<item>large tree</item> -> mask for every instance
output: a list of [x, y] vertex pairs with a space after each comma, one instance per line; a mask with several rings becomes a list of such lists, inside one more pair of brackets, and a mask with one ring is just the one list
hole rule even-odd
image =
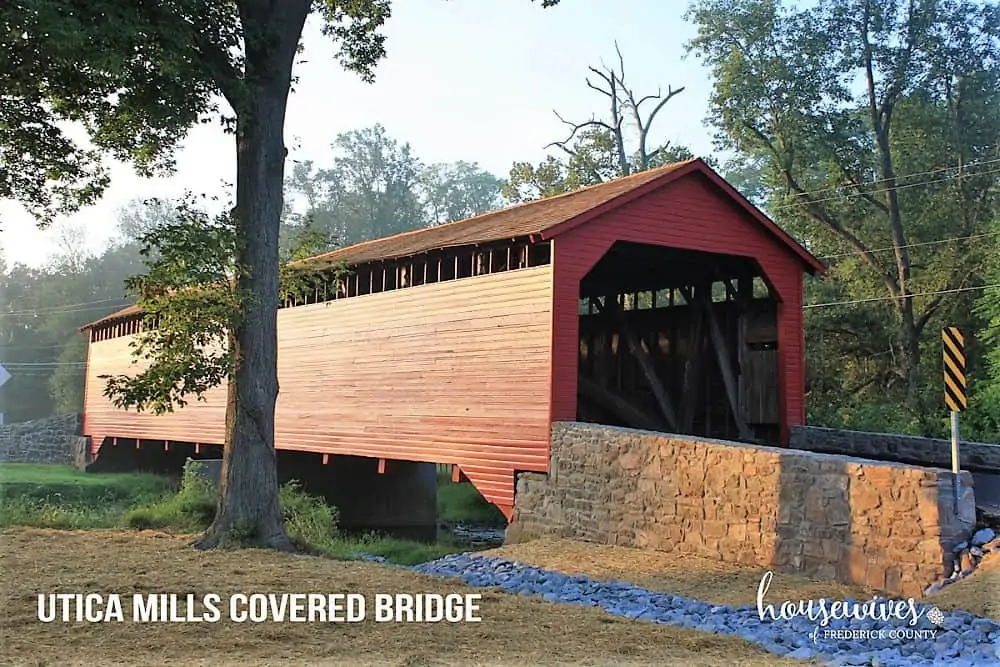
[[[823, 0], [804, 8], [790, 9], [777, 0], [698, 0], [689, 12], [699, 31], [689, 48], [706, 62], [714, 78], [709, 112], [721, 146], [762, 167], [768, 207], [778, 220], [832, 262], [830, 282], [814, 287], [814, 296], [827, 303], [884, 297], [883, 301], [809, 310], [813, 330], [851, 350], [859, 365], [831, 358], [827, 397], [866, 391], [903, 402], [922, 431], [938, 429], [926, 400], [931, 396], [922, 374], [927, 351], [939, 345], [938, 337], [921, 335], [935, 316], [964, 317], [970, 297], [958, 291], [978, 284], [987, 248], [979, 235], [997, 210], [997, 165], [1000, 146], [1000, 10], [995, 2], [960, 0]], [[855, 374], [853, 385], [838, 382]]]
[[418, 179], [422, 166], [408, 143], [400, 142], [389, 136], [383, 126], [378, 124], [366, 128], [340, 133], [333, 143], [335, 156], [328, 168], [317, 167], [312, 161], [295, 165], [287, 186], [306, 200], [308, 214], [314, 223], [345, 242], [352, 243], [402, 232], [422, 225], [422, 213], [417, 188]]
[[452, 164], [433, 164], [424, 168], [419, 176], [419, 189], [426, 222], [433, 225], [469, 218], [498, 208], [501, 204], [500, 194], [503, 181], [474, 163], [460, 161]]
[[503, 191], [504, 196], [511, 201], [525, 201], [554, 195], [635, 173], [693, 156], [685, 147], [655, 141], [652, 128], [659, 114], [673, 98], [684, 91], [684, 87], [661, 89], [654, 94], [639, 95], [626, 79], [624, 58], [616, 42], [617, 64], [588, 67], [590, 74], [585, 80], [586, 85], [603, 99], [602, 111], [581, 122], [567, 120], [558, 111], [554, 112], [559, 121], [570, 129], [567, 138], [549, 143], [546, 149], [558, 149], [566, 157], [561, 160], [551, 155], [537, 165], [522, 161], [513, 165]]
[[[208, 548], [240, 538], [265, 546], [290, 547], [279, 505], [274, 443], [274, 411], [277, 395], [276, 338], [279, 262], [278, 244], [286, 154], [284, 124], [294, 62], [306, 19], [313, 13], [322, 23], [324, 33], [338, 43], [341, 63], [369, 82], [386, 48], [380, 30], [390, 14], [390, 0], [58, 0], [15, 0], [0, 5], [0, 69], [5, 79], [0, 104], [0, 195], [20, 199], [43, 221], [95, 201], [107, 183], [98, 155], [104, 152], [133, 163], [141, 174], [170, 170], [176, 146], [194, 124], [216, 116], [235, 132], [236, 184], [235, 208], [235, 283], [247, 295], [233, 341], [225, 448], [219, 510], [199, 545]], [[82, 147], [65, 132], [64, 121], [76, 121], [85, 127], [93, 147]], [[542, 6], [556, 5], [559, 0], [541, 0]]]

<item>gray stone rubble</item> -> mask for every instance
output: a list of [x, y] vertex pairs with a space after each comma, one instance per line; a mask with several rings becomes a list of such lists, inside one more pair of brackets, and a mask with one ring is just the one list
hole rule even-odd
[[955, 555], [954, 568], [950, 576], [932, 584], [925, 589], [924, 594], [928, 595], [939, 591], [944, 587], [955, 582], [966, 578], [972, 574], [985, 559], [1000, 558], [1000, 538], [992, 528], [986, 527], [976, 531], [968, 541], [961, 542], [952, 549]]
[[[917, 604], [919, 619], [914, 626], [908, 620], [878, 620], [832, 619], [827, 627], [817, 630], [818, 621], [802, 615], [790, 620], [762, 619], [755, 606], [731, 607], [648, 590], [624, 582], [595, 580], [585, 576], [571, 576], [504, 559], [467, 554], [452, 555], [407, 569], [427, 574], [459, 578], [468, 585], [478, 587], [497, 587], [510, 593], [538, 596], [548, 601], [597, 607], [618, 616], [683, 627], [709, 633], [742, 637], [774, 654], [804, 660], [812, 659], [829, 666], [868, 665], [884, 667], [934, 665], [948, 665], [958, 667], [983, 667], [1000, 664], [1000, 623], [962, 611], [942, 612], [932, 605]], [[867, 638], [853, 638], [859, 631], [867, 631]], [[764, 600], [779, 607], [784, 600]], [[844, 600], [850, 605], [867, 601]], [[367, 557], [382, 562], [381, 558]]]

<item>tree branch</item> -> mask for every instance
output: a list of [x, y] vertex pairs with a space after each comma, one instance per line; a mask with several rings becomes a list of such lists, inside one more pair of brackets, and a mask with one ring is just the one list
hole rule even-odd
[[836, 164], [848, 181], [848, 185], [855, 188], [860, 196], [884, 213], [888, 214], [888, 210], [884, 202], [882, 202], [875, 198], [873, 193], [866, 192], [862, 190], [862, 182], [853, 174], [841, 162], [837, 161]]
[[772, 141], [757, 128], [747, 123], [743, 123], [744, 127], [755, 134], [758, 138], [777, 159], [781, 164], [780, 168], [787, 185], [796, 194], [796, 202], [802, 202], [803, 211], [812, 219], [834, 232], [842, 238], [854, 249], [859, 253], [864, 260], [881, 278], [889, 293], [894, 299], [898, 299], [900, 290], [893, 277], [885, 271], [869, 248], [856, 236], [840, 224], [831, 214], [809, 198], [807, 192], [797, 181], [791, 171], [790, 166], [786, 163]]
[[564, 119], [557, 111], [553, 110], [553, 112], [560, 121], [573, 129], [570, 134], [565, 140], [552, 142], [543, 148], [549, 148], [554, 146], [562, 149], [571, 155], [576, 157], [576, 152], [570, 151], [566, 146], [575, 136], [582, 129], [588, 127], [601, 127], [614, 132], [614, 128], [602, 121], [594, 119], [589, 120], [582, 123], [573, 123]]

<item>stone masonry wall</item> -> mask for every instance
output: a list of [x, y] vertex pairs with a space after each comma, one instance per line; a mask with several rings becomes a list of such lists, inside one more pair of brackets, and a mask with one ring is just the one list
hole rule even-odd
[[813, 453], [578, 423], [555, 423], [552, 430], [550, 474], [521, 473], [517, 481], [514, 516], [506, 537], [512, 542], [545, 535], [704, 556], [860, 584], [895, 595], [918, 596], [929, 585], [952, 572], [953, 546], [969, 537], [974, 525], [974, 501], [970, 473], [961, 474], [961, 497], [956, 514], [951, 474], [947, 471]]
[[43, 419], [0, 425], [0, 462], [59, 464], [81, 465], [81, 455], [86, 451], [86, 439], [79, 436], [81, 424], [80, 415], [61, 415]]
[[[913, 464], [951, 469], [951, 441], [920, 437], [812, 427], [791, 427], [789, 444], [791, 448]], [[961, 469], [976, 472], [1000, 474], [1000, 445], [983, 443], [961, 442], [959, 447]]]

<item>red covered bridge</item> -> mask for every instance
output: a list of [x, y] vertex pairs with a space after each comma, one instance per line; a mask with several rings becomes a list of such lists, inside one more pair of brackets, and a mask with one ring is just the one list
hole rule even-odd
[[[285, 303], [278, 314], [280, 391], [276, 417], [277, 449], [312, 453], [325, 464], [343, 456], [376, 459], [381, 473], [404, 461], [451, 464], [510, 518], [517, 471], [547, 471], [550, 426], [553, 421], [586, 421], [738, 440], [784, 443], [790, 426], [804, 423], [803, 272], [823, 271], [822, 265], [701, 161], [692, 160], [457, 222], [357, 244], [306, 261], [316, 267], [348, 266], [350, 274], [339, 286], [319, 289], [303, 302]], [[220, 387], [172, 414], [157, 416], [116, 410], [104, 396], [100, 375], [130, 372], [129, 342], [141, 328], [141, 311], [129, 308], [86, 326], [90, 336], [84, 426], [94, 451], [126, 441], [142, 446], [204, 448], [224, 441], [225, 389]]]

